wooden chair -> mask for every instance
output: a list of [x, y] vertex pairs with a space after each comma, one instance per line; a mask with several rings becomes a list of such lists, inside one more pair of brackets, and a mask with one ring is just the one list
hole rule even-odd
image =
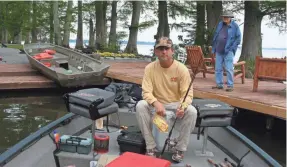
[[[243, 85], [245, 82], [245, 63], [247, 62], [243, 61], [238, 62], [233, 64], [234, 66], [234, 80], [238, 78], [241, 78], [241, 81]], [[214, 54], [212, 54], [212, 48], [210, 45], [209, 50], [209, 55], [211, 59], [211, 63], [213, 67], [214, 72], [215, 70], [215, 65], [216, 55]], [[226, 72], [224, 69], [224, 74], [226, 77]]]
[[202, 50], [200, 46], [186, 46], [187, 56], [186, 64], [188, 68], [192, 70], [193, 71], [197, 71], [197, 73], [203, 72], [203, 77], [206, 78], [206, 73], [210, 73], [212, 68], [214, 67], [210, 67], [206, 65], [211, 62], [211, 58], [204, 58], [204, 56]]
[[[204, 58], [204, 55], [200, 46], [186, 46], [187, 56], [187, 67], [191, 69], [193, 69], [197, 68], [198, 65], [199, 67], [199, 72], [201, 72], [203, 73], [203, 77], [206, 78], [206, 73], [213, 74], [215, 74], [215, 54], [212, 54], [211, 49], [211, 47], [209, 47], [209, 58]], [[242, 62], [235, 63], [234, 66], [235, 68], [239, 66], [240, 68], [234, 70], [234, 80], [240, 77], [243, 85], [245, 82], [245, 61], [240, 61]], [[226, 77], [226, 74], [225, 69], [223, 73]], [[202, 63], [198, 63], [200, 59], [201, 61], [202, 59]]]
[[258, 87], [258, 84], [259, 80], [271, 80], [275, 81], [280, 82], [286, 81], [286, 59], [269, 58], [265, 58], [258, 56], [256, 56], [255, 64], [255, 68], [253, 82], [253, 92], [256, 92]]

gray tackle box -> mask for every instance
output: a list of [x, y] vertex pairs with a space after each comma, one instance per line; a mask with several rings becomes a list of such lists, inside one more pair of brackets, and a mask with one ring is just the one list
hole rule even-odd
[[91, 151], [92, 144], [92, 140], [90, 138], [86, 138], [75, 136], [66, 135], [62, 135], [59, 142], [59, 149], [62, 151], [74, 153], [85, 154], [89, 154]]

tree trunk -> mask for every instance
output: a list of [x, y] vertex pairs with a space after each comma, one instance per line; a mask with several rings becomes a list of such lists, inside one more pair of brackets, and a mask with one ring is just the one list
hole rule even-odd
[[216, 27], [220, 20], [220, 16], [222, 11], [222, 1], [210, 1], [206, 3], [207, 19], [207, 45], [211, 45], [212, 44], [212, 40], [214, 32], [216, 28]]
[[117, 38], [116, 30], [117, 22], [117, 1], [113, 1], [112, 3], [111, 18], [110, 34], [109, 35], [109, 45], [110, 47], [114, 47], [116, 46]]
[[8, 6], [7, 2], [3, 2], [2, 0], [1, 4], [2, 2], [1, 6], [1, 10], [2, 16], [1, 16], [4, 23], [4, 24], [1, 25], [2, 28], [1, 33], [1, 38], [2, 36], [1, 41], [3, 43], [8, 43], [8, 38], [7, 23], [6, 19], [8, 16]]
[[54, 1], [53, 6], [54, 22], [54, 27], [55, 43], [56, 45], [60, 45], [61, 43], [61, 37], [59, 21], [58, 9], [59, 5], [58, 1]]
[[28, 31], [27, 33], [26, 31], [25, 40], [25, 44], [29, 44], [30, 42], [30, 31]]
[[49, 2], [50, 4], [49, 20], [50, 22], [50, 34], [49, 39], [50, 43], [52, 43], [53, 45], [54, 41], [54, 21], [53, 17], [54, 19], [53, 8], [53, 2]]
[[170, 32], [169, 27], [167, 13], [167, 2], [165, 1], [158, 1], [158, 22], [159, 20], [158, 24], [157, 33], [155, 37], [157, 39], [164, 36], [167, 37], [169, 37]]
[[131, 25], [129, 29], [130, 30], [128, 42], [126, 47], [125, 50], [126, 53], [132, 53], [137, 55], [138, 54], [137, 47], [137, 42], [138, 30], [140, 15], [142, 3], [142, 1], [132, 1], [133, 7], [132, 16]]
[[36, 43], [37, 41], [37, 5], [36, 3], [38, 2], [34, 1], [33, 0], [32, 9], [33, 12], [32, 17], [32, 31], [31, 29], [32, 35], [32, 43]]
[[13, 42], [15, 44], [21, 44], [22, 38], [22, 31], [18, 32], [17, 31], [14, 37]]
[[199, 45], [199, 46], [203, 47], [203, 46], [205, 43], [205, 4], [202, 2], [197, 1], [196, 10], [197, 10], [196, 15], [196, 34], [195, 41], [195, 45]]
[[93, 16], [90, 16], [89, 23], [89, 47], [94, 48], [95, 44], [94, 31], [94, 23], [92, 17]]
[[262, 45], [261, 30], [261, 24], [263, 16], [263, 15], [259, 9], [259, 2], [257, 1], [245, 1], [245, 14], [244, 25], [243, 42], [240, 60], [251, 61], [249, 60], [254, 61], [257, 55], [261, 56], [262, 48], [261, 43]]
[[78, 1], [78, 24], [77, 37], [76, 44], [75, 48], [78, 49], [82, 50], [83, 48], [83, 26], [82, 11], [82, 1]]
[[69, 48], [70, 31], [70, 26], [72, 18], [72, 11], [73, 1], [68, 1], [68, 5], [66, 15], [64, 29], [64, 34], [63, 41], [62, 45], [65, 47]]
[[104, 39], [103, 42], [104, 40], [104, 46], [106, 46], [108, 37], [107, 32], [107, 20], [106, 15], [108, 3], [107, 1], [103, 1], [103, 13], [104, 27], [104, 37], [103, 35]]
[[96, 1], [96, 33], [96, 48], [100, 50], [102, 50], [104, 47], [106, 43], [105, 41], [106, 39], [106, 22], [105, 15], [104, 10], [105, 12], [104, 2], [102, 1]]

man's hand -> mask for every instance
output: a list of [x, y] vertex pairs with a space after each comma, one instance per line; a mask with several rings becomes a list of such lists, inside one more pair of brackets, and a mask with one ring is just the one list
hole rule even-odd
[[178, 108], [176, 112], [176, 117], [181, 118], [184, 116], [184, 110], [182, 108]]
[[157, 114], [161, 116], [165, 116], [165, 109], [163, 105], [161, 105], [163, 104], [157, 101], [156, 100], [153, 104], [153, 105], [155, 108]]

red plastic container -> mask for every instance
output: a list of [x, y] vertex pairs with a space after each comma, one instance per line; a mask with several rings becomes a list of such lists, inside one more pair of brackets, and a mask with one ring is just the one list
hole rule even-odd
[[125, 152], [120, 156], [106, 165], [105, 167], [170, 167], [171, 163], [172, 162], [162, 159], [156, 158], [149, 156], [144, 155], [130, 152]]
[[109, 136], [107, 135], [101, 134], [97, 134], [99, 135], [95, 135], [94, 138], [95, 141], [94, 150], [95, 151], [99, 153], [105, 153], [109, 151]]

